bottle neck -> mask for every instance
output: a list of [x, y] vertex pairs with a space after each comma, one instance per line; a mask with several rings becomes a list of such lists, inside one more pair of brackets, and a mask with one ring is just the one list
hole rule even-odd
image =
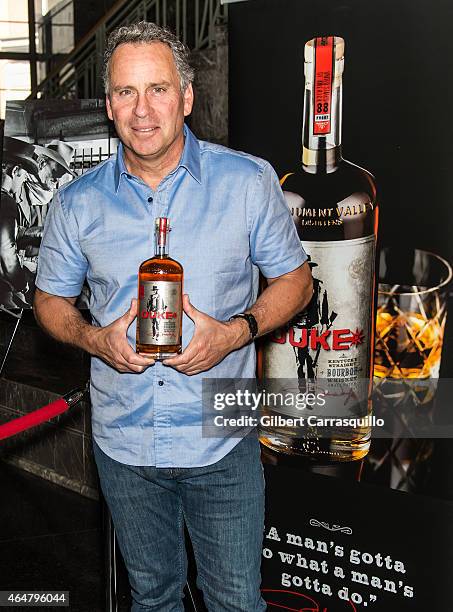
[[155, 257], [168, 257], [169, 250], [168, 246], [169, 238], [168, 232], [162, 232], [156, 231], [155, 236]]
[[168, 256], [168, 248], [164, 247], [157, 247], [155, 250], [155, 255], [156, 257], [165, 258], [163, 257], [167, 258]]
[[329, 113], [324, 113], [320, 102], [316, 100], [312, 82], [306, 82], [304, 101], [303, 137], [303, 147], [302, 162], [304, 170], [310, 173], [327, 173], [335, 171], [342, 160], [341, 143], [342, 97], [341, 75], [333, 79], [330, 102], [328, 107]]

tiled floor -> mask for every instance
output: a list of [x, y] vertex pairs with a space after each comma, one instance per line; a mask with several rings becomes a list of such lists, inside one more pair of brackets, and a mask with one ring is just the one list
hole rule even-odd
[[[102, 612], [106, 611], [103, 534], [100, 503], [86, 498], [4, 463], [0, 463], [0, 590], [60, 590], [69, 591], [71, 612]], [[130, 608], [127, 581], [120, 559], [120, 570], [118, 574], [118, 612], [126, 612]], [[185, 603], [187, 612], [195, 612], [187, 597]], [[198, 603], [196, 612], [202, 612], [203, 608]], [[18, 610], [23, 608], [1, 608]], [[38, 608], [42, 610], [56, 608]]]

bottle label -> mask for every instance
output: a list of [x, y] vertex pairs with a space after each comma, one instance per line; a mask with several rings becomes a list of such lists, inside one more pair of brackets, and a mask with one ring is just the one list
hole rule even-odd
[[265, 378], [305, 379], [313, 382], [317, 379], [344, 382], [369, 377], [371, 338], [371, 320], [374, 270], [375, 238], [370, 236], [353, 240], [324, 242], [316, 241], [303, 241], [303, 246], [309, 257], [309, 264], [312, 271], [314, 291], [313, 298], [305, 310], [297, 314], [287, 326], [272, 333], [264, 351], [264, 364]]
[[331, 131], [331, 110], [332, 98], [333, 64], [334, 40], [333, 35], [328, 37], [319, 37], [315, 39], [315, 55], [314, 82], [313, 86], [314, 92], [313, 98], [314, 102], [313, 115], [313, 135], [328, 135]]
[[139, 330], [138, 339], [141, 344], [158, 345], [177, 345], [180, 341], [181, 318], [182, 306], [181, 283], [170, 281], [141, 281], [139, 285]]

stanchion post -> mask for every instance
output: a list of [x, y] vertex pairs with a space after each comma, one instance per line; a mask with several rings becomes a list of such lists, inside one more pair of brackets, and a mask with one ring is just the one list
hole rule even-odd
[[4, 354], [2, 360], [0, 367], [0, 377], [2, 374], [5, 366], [16, 334], [23, 314], [23, 309], [20, 309], [18, 316], [11, 312], [4, 309], [3, 311], [7, 313], [16, 318], [16, 322], [8, 344]]

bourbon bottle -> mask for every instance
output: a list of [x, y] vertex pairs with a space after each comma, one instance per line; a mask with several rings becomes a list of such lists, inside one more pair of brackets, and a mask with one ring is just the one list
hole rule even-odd
[[[262, 350], [263, 379], [284, 379], [297, 391], [328, 391], [329, 398], [324, 407], [301, 410], [282, 406], [277, 411], [291, 417], [314, 417], [358, 416], [357, 406], [351, 403], [351, 396], [357, 397], [366, 385], [364, 406], [359, 411], [362, 418], [372, 409], [369, 394], [372, 371], [374, 292], [374, 267], [378, 217], [375, 182], [371, 173], [343, 159], [341, 150], [342, 76], [344, 65], [344, 41], [340, 36], [316, 37], [305, 44], [305, 82], [302, 165], [283, 177], [281, 183], [301, 241], [308, 256], [314, 284], [314, 295], [307, 308], [286, 325], [268, 337]], [[331, 430], [313, 425], [302, 431], [296, 428], [261, 428], [261, 441], [275, 451], [305, 455], [318, 459], [341, 461], [361, 458], [367, 453], [370, 441], [370, 427], [341, 427]], [[317, 423], [313, 418], [308, 423]]]
[[155, 220], [155, 253], [154, 257], [143, 262], [140, 266], [138, 276], [138, 307], [136, 349], [138, 353], [144, 353], [152, 356], [157, 360], [162, 360], [180, 352], [182, 345], [182, 295], [183, 269], [180, 263], [169, 257], [168, 248], [170, 225], [169, 218], [160, 217]]

